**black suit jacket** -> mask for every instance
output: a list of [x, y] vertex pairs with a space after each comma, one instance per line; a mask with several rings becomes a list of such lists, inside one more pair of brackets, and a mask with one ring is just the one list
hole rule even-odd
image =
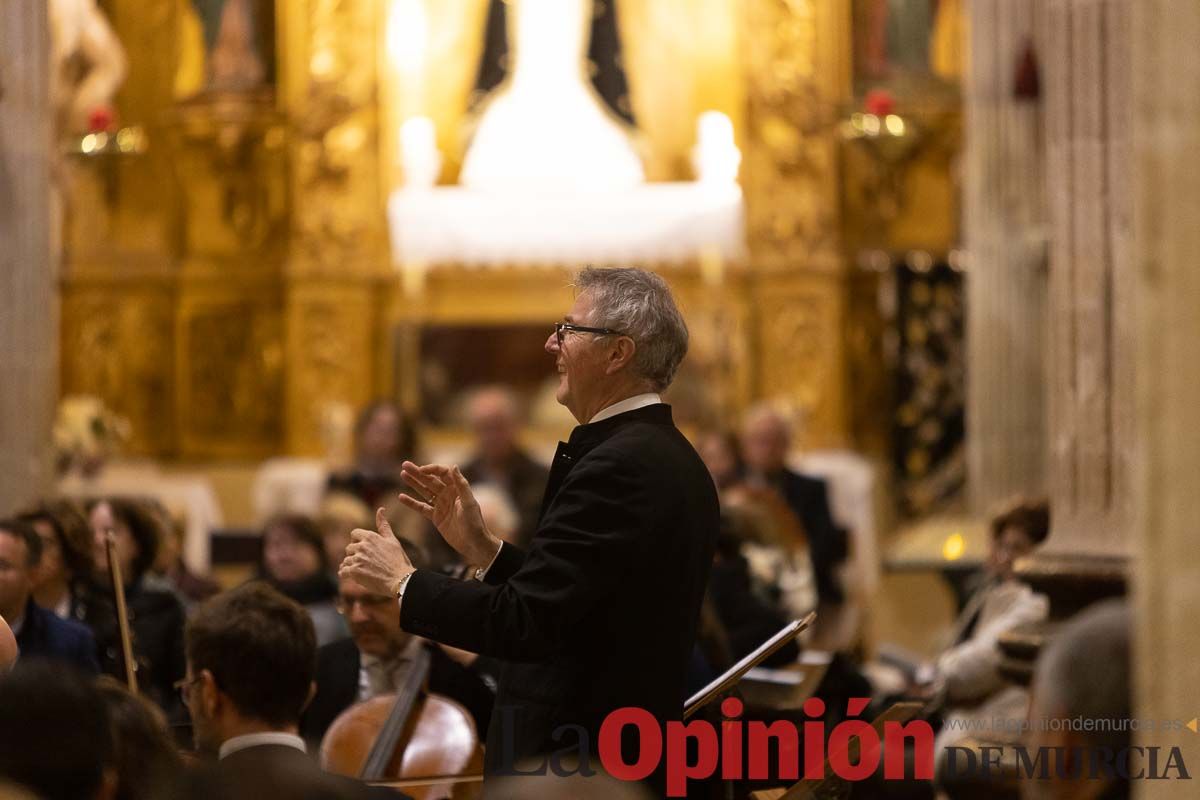
[[848, 556], [848, 543], [846, 531], [835, 523], [830, 512], [827, 485], [824, 480], [801, 475], [785, 469], [770, 478], [771, 483], [780, 490], [789, 506], [798, 517], [807, 536], [819, 600], [828, 603], [840, 603], [844, 601], [844, 592], [835, 572], [837, 567]]
[[[351, 637], [325, 645], [319, 649], [316, 675], [317, 693], [301, 719], [301, 736], [315, 749], [336, 717], [357, 700], [361, 662], [360, 652]], [[470, 713], [476, 724], [480, 737], [486, 733], [495, 696], [479, 676], [448, 657], [438, 647], [432, 647], [428, 690], [459, 702]]]
[[582, 726], [594, 751], [601, 723], [610, 712], [625, 705], [645, 708], [661, 720], [680, 719], [685, 698], [685, 679], [719, 526], [718, 496], [707, 470], [690, 444], [673, 425], [669, 406], [657, 404], [577, 427], [566, 444], [560, 445], [551, 469], [538, 528], [528, 553], [505, 544], [484, 582], [458, 581], [421, 569], [410, 579], [401, 608], [401, 625], [414, 633], [504, 661], [487, 742], [487, 771], [494, 773], [512, 761], [578, 745], [578, 731], [553, 734], [567, 723]]
[[294, 748], [282, 745], [265, 744], [238, 750], [222, 760], [206, 765], [195, 772], [187, 784], [186, 797], [190, 800], [217, 798], [224, 800], [345, 800], [397, 800], [408, 796], [393, 790], [368, 786], [356, 780], [323, 772], [310, 755]]
[[75, 621], [61, 619], [52, 612], [36, 605], [31, 598], [27, 603], [20, 632], [16, 637], [22, 659], [43, 658], [72, 664], [87, 674], [96, 675], [100, 670], [96, 652], [96, 643], [91, 631], [85, 626]]

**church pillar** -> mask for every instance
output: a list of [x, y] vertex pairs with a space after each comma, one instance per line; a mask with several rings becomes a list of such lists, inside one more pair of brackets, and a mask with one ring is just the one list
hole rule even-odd
[[1135, 335], [1131, 327], [1130, 165], [1129, 16], [1130, 0], [1053, 0], [1046, 4], [1045, 78], [1048, 192], [1051, 229], [1049, 299], [1049, 474], [1054, 523], [1046, 551], [1118, 559], [1128, 552], [1130, 477], [1128, 460], [1134, 444], [1132, 407], [1134, 375], [1131, 347]]
[[46, 492], [51, 481], [50, 436], [57, 396], [59, 306], [56, 288], [59, 267], [53, 258], [49, 187], [52, 134], [48, 74], [48, 25], [46, 3], [0, 3], [0, 243], [0, 381], [0, 516]]
[[[1200, 5], [1192, 0], [1137, 0], [1131, 13], [1133, 133], [1132, 160], [1136, 257], [1131, 263], [1137, 292], [1136, 325], [1138, 383], [1136, 401], [1137, 442], [1130, 547], [1133, 560], [1135, 612], [1134, 649], [1138, 719], [1192, 719], [1195, 715], [1195, 688], [1200, 682], [1200, 626], [1195, 625], [1200, 606], [1200, 550], [1197, 546], [1196, 522], [1200, 517], [1200, 495], [1195, 486], [1200, 470], [1200, 436], [1195, 422], [1200, 400], [1200, 278], [1195, 259], [1200, 247], [1200, 163], [1195, 156], [1200, 150], [1200, 54]], [[1194, 776], [1193, 764], [1200, 764], [1200, 739], [1186, 729], [1173, 734], [1145, 733], [1141, 745], [1182, 746], [1184, 759]], [[1182, 798], [1195, 794], [1190, 781], [1137, 782], [1141, 797]]]
[[1046, 252], [1045, 153], [1042, 143], [1042, 113], [1039, 97], [1017, 97], [1017, 74], [1027, 52], [1041, 53], [1041, 0], [974, 0], [970, 7], [970, 61], [965, 84], [966, 130], [965, 142], [964, 233], [971, 264], [967, 282], [968, 327], [967, 442], [971, 505], [977, 513], [986, 513], [998, 503], [1015, 495], [1036, 495], [1045, 491], [1045, 438]]

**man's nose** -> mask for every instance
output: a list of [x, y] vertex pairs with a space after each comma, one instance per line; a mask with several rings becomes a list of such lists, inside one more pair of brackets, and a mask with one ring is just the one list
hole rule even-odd
[[559, 346], [558, 348], [557, 333], [552, 332], [548, 337], [544, 345], [546, 352], [553, 354], [557, 353]]

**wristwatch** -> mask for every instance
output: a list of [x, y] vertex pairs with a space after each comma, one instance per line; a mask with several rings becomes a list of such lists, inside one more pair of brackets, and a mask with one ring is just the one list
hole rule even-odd
[[408, 572], [405, 576], [401, 578], [396, 587], [395, 595], [398, 600], [403, 598], [407, 585], [412, 576], [415, 572], [415, 570], [412, 572]]

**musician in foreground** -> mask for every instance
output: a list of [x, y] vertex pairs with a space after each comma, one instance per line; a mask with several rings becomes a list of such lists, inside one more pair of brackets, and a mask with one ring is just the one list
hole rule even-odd
[[408, 632], [504, 661], [487, 740], [487, 773], [505, 773], [526, 760], [586, 744], [594, 753], [602, 720], [618, 707], [633, 706], [649, 710], [660, 722], [681, 719], [685, 694], [685, 669], [691, 654], [719, 525], [718, 495], [703, 462], [673, 423], [671, 411], [658, 394], [669, 386], [687, 350], [687, 327], [663, 279], [642, 270], [588, 268], [577, 277], [575, 304], [544, 344], [561, 374], [556, 397], [581, 423], [555, 454], [536, 532], [527, 552], [499, 540], [485, 527], [470, 488], [457, 467], [404, 465], [404, 477], [425, 500], [400, 495], [402, 503], [426, 516], [473, 569], [475, 580], [457, 580], [412, 566], [381, 514], [378, 531], [355, 530], [340, 572], [372, 591], [398, 596], [401, 626]]

